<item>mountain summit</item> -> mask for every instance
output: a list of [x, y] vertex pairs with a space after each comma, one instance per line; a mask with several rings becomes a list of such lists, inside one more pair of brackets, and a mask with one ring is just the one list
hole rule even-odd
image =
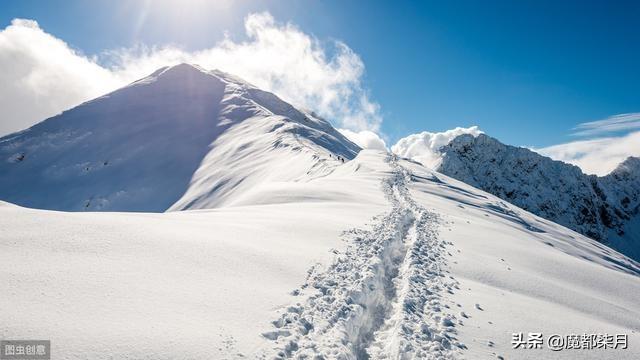
[[[75, 107], [23, 131], [0, 138], [0, 199], [27, 207], [73, 211], [159, 211], [216, 206], [230, 199], [237, 190], [247, 190], [265, 179], [264, 170], [271, 166], [287, 166], [286, 172], [274, 172], [287, 179], [317, 171], [341, 158], [352, 159], [360, 149], [334, 129], [328, 122], [297, 109], [271, 93], [259, 89], [237, 78], [219, 71], [207, 71], [195, 65], [182, 64], [159, 69], [150, 75], [118, 90]], [[277, 154], [289, 153], [288, 162], [276, 164]]]

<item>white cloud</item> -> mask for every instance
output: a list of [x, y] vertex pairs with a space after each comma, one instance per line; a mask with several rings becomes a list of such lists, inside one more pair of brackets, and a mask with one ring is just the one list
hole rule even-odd
[[476, 136], [483, 133], [476, 125], [468, 128], [457, 127], [453, 129], [438, 133], [424, 132], [413, 134], [401, 139], [391, 148], [392, 152], [400, 156], [418, 161], [427, 166], [432, 168], [438, 165], [440, 158], [438, 151], [441, 147], [446, 145], [457, 136], [468, 133]]
[[92, 60], [74, 51], [65, 43], [42, 31], [34, 20], [15, 19], [9, 26], [0, 32], [0, 103], [2, 118], [0, 122], [0, 134], [19, 130], [47, 117], [55, 114], [82, 101], [99, 95], [118, 86], [118, 82], [109, 70], [102, 68]]
[[573, 129], [576, 131], [572, 135], [585, 136], [602, 134], [620, 131], [628, 131], [640, 128], [640, 113], [628, 113], [626, 114], [622, 114], [614, 115], [602, 120], [588, 122], [580, 124]]
[[370, 99], [361, 82], [365, 70], [362, 61], [346, 44], [336, 41], [325, 43], [303, 32], [292, 24], [277, 23], [269, 13], [249, 14], [244, 23], [248, 41], [236, 42], [227, 37], [211, 48], [190, 52], [174, 47], [122, 49], [107, 51], [98, 58], [90, 58], [72, 49], [68, 44], [43, 31], [35, 21], [16, 19], [0, 33], [0, 104], [3, 111], [0, 127], [0, 135], [25, 128], [47, 117], [145, 76], [162, 66], [185, 62], [195, 63], [209, 69], [216, 68], [238, 76], [261, 88], [272, 91], [293, 104], [313, 110], [342, 127], [357, 131], [365, 130], [378, 131], [381, 121], [378, 105]]
[[552, 146], [535, 150], [543, 155], [579, 166], [583, 172], [590, 174], [605, 175], [617, 167], [618, 164], [630, 156], [640, 156], [640, 131], [636, 131], [620, 137], [607, 137], [588, 140], [576, 141]]
[[359, 146], [364, 149], [373, 149], [377, 150], [388, 151], [385, 141], [377, 134], [373, 132], [368, 130], [364, 130], [357, 132], [352, 131], [347, 129], [337, 129], [350, 140]]

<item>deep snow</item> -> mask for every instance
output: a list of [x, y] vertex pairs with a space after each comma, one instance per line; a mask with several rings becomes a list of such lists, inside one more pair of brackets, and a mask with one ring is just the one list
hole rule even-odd
[[[639, 267], [627, 258], [584, 236], [525, 212], [493, 196], [408, 161], [394, 159], [383, 153], [363, 151], [354, 160], [333, 167], [325, 176], [268, 185], [238, 206], [160, 214], [68, 213], [26, 209], [10, 205], [1, 206], [0, 280], [8, 290], [0, 299], [1, 337], [6, 338], [51, 338], [54, 352], [70, 359], [142, 358], [169, 359], [264, 357], [324, 353], [330, 358], [393, 358], [400, 352], [406, 357], [525, 358], [553, 358], [634, 359], [640, 356]], [[512, 332], [629, 334], [629, 350], [561, 351], [511, 349]]]

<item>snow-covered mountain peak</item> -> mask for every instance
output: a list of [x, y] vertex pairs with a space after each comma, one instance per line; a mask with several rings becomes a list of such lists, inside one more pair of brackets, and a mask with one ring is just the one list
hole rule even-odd
[[153, 87], [162, 87], [166, 88], [191, 86], [194, 90], [209, 82], [221, 83], [221, 78], [210, 73], [204, 69], [197, 65], [183, 63], [177, 65], [161, 67], [149, 75], [135, 81], [127, 86], [116, 90], [107, 96], [122, 92], [126, 89], [138, 88], [148, 86], [153, 84]]
[[205, 77], [209, 75], [208, 71], [198, 65], [194, 64], [185, 63], [181, 63], [176, 65], [163, 67], [157, 70], [147, 77], [160, 78], [172, 77], [179, 78], [183, 78], [187, 76], [201, 76]]
[[227, 84], [228, 85], [233, 85], [244, 88], [258, 88], [248, 82], [238, 77], [220, 70], [218, 69], [208, 70], [196, 64], [184, 63], [175, 65], [162, 67], [151, 74], [139, 80], [135, 81], [132, 85], [142, 83], [146, 83], [158, 81], [210, 81], [212, 78]]
[[198, 65], [186, 63], [182, 63], [177, 65], [163, 67], [158, 69], [151, 74], [105, 96], [109, 96], [121, 92], [125, 92], [130, 95], [131, 88], [146, 87], [161, 88], [165, 91], [176, 90], [192, 92], [199, 92], [208, 84], [221, 84], [231, 89], [224, 88], [226, 92], [237, 92], [249, 89], [256, 89], [258, 88], [240, 78], [217, 69], [209, 71]]
[[636, 157], [630, 156], [618, 165], [609, 175], [621, 178], [623, 177], [628, 178], [640, 178], [640, 157]]
[[[232, 192], [256, 186], [263, 181], [293, 178], [327, 169], [355, 156], [360, 149], [325, 121], [297, 109], [270, 92], [261, 90], [238, 78], [220, 71], [208, 71], [196, 65], [180, 64], [162, 68], [125, 87], [80, 105], [42, 122], [25, 131], [0, 138], [0, 183], [0, 199], [28, 207], [60, 210], [163, 211], [171, 207], [180, 209], [221, 205], [222, 198], [230, 201]], [[268, 175], [260, 171], [285, 166], [282, 172]], [[182, 197], [180, 205], [172, 205]]]
[[453, 139], [450, 143], [453, 146], [462, 146], [469, 145], [474, 143], [491, 144], [498, 146], [503, 145], [495, 139], [491, 137], [484, 134], [472, 135], [474, 134], [461, 134]]
[[527, 148], [507, 145], [492, 137], [486, 134], [482, 133], [477, 135], [469, 134], [463, 134], [456, 137], [448, 144], [441, 148], [441, 153], [444, 155], [451, 153], [452, 150], [458, 152], [471, 152], [480, 155], [491, 157], [492, 152], [507, 152], [514, 155], [538, 160], [542, 160], [553, 166], [570, 166], [576, 171], [582, 172], [579, 167], [549, 158], [541, 155]]
[[524, 209], [565, 226], [590, 237], [608, 244], [629, 256], [640, 259], [640, 233], [637, 228], [640, 221], [637, 220], [640, 212], [640, 159], [631, 157], [626, 160], [609, 175], [602, 177], [584, 174], [579, 167], [559, 161], [553, 160], [528, 149], [506, 145], [487, 135], [482, 134], [476, 137], [469, 135], [461, 135], [440, 149], [442, 160], [437, 170], [445, 174], [491, 193]]

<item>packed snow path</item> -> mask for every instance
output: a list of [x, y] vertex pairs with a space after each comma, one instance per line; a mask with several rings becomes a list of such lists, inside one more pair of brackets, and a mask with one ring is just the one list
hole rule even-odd
[[263, 357], [325, 359], [441, 359], [454, 358], [466, 347], [456, 339], [456, 325], [461, 323], [453, 313], [453, 307], [444, 299], [443, 294], [458, 288], [458, 282], [448, 274], [446, 256], [451, 245], [439, 240], [437, 229], [441, 222], [436, 214], [421, 207], [411, 197], [406, 184], [411, 181], [411, 174], [399, 164], [397, 158], [390, 156], [386, 159], [393, 170], [391, 176], [383, 180], [382, 189], [393, 207], [389, 214], [374, 218], [370, 230], [352, 229], [343, 234], [349, 244], [343, 254], [336, 251], [336, 259], [325, 272], [312, 267], [307, 280], [301, 288], [294, 291], [294, 295], [308, 298], [304, 302], [289, 306], [273, 324], [274, 329], [262, 335], [274, 342], [273, 353]]

